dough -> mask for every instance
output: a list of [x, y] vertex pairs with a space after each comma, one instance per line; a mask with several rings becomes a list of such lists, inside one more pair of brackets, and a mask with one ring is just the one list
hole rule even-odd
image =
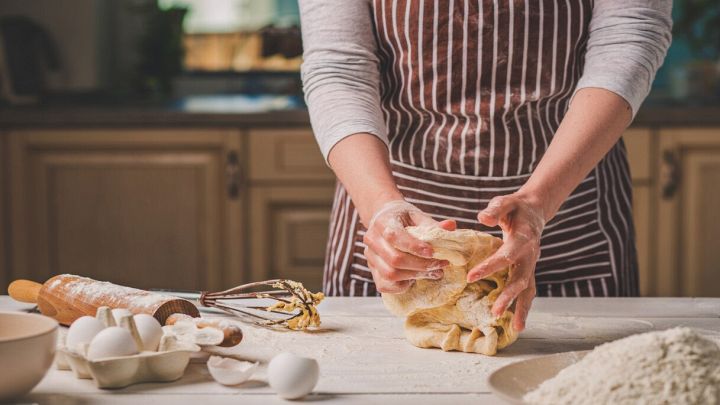
[[493, 355], [499, 350], [511, 344], [517, 339], [517, 332], [510, 327], [513, 313], [509, 310], [496, 319], [489, 310], [504, 287], [508, 276], [509, 268], [496, 273], [477, 282], [468, 284], [466, 280], [467, 272], [498, 249], [503, 244], [501, 240], [488, 234], [467, 229], [448, 231], [438, 227], [407, 227], [408, 232], [413, 236], [432, 245], [434, 249], [434, 258], [447, 260], [451, 263], [444, 270], [444, 277], [440, 280], [418, 280], [403, 294], [382, 294], [385, 305], [394, 315], [406, 317], [405, 328], [406, 337], [413, 345], [424, 348], [436, 347], [446, 351], [453, 350]]

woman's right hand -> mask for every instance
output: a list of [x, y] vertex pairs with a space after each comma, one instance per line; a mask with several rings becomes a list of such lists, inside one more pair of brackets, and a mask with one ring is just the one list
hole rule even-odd
[[438, 222], [413, 205], [403, 200], [394, 200], [383, 205], [373, 216], [369, 223], [363, 240], [366, 245], [364, 253], [378, 291], [382, 293], [400, 293], [406, 291], [415, 279], [440, 279], [443, 275], [442, 269], [449, 264], [446, 260], [432, 259], [433, 251], [432, 246], [413, 237], [404, 228], [408, 226], [439, 226], [448, 230], [455, 230], [456, 226], [455, 222], [451, 220]]

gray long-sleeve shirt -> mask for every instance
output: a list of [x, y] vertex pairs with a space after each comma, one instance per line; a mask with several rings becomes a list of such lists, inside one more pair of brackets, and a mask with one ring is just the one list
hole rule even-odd
[[[302, 73], [305, 95], [314, 132], [321, 150], [326, 159], [333, 146], [345, 137], [358, 133], [370, 133], [389, 143], [380, 103], [380, 76], [376, 42], [371, 14], [371, 0], [300, 0], [303, 40], [305, 52]], [[574, 91], [590, 87], [607, 89], [619, 95], [627, 101], [635, 114], [648, 93], [657, 70], [661, 65], [670, 43], [672, 22], [670, 17], [672, 0], [595, 0], [589, 25], [584, 70]]]

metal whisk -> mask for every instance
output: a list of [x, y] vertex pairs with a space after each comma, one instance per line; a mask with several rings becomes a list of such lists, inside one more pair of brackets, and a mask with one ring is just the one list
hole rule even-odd
[[[244, 284], [221, 292], [202, 292], [198, 302], [203, 306], [217, 308], [231, 314], [252, 317], [254, 324], [265, 326], [283, 326], [295, 330], [303, 330], [307, 328], [320, 325], [320, 318], [316, 307], [325, 296], [321, 293], [313, 293], [308, 290], [301, 283], [291, 280], [277, 279]], [[236, 305], [227, 303], [228, 300], [271, 299], [277, 302], [273, 305], [269, 306]], [[250, 290], [261, 287], [274, 289], [254, 292]], [[267, 316], [267, 312], [282, 315], [278, 317]]]

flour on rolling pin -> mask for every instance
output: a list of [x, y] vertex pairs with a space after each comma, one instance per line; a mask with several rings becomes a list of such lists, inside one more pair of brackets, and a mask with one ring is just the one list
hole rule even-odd
[[[97, 281], [89, 278], [81, 277], [77, 277], [76, 279], [67, 281], [64, 287], [73, 299], [84, 295], [84, 299], [88, 301], [104, 300], [110, 304], [121, 299], [131, 298], [133, 306], [131, 312], [145, 313], [154, 309], [161, 303], [167, 301], [168, 297], [163, 295], [155, 294], [129, 287], [124, 287], [107, 282]], [[53, 281], [46, 287], [51, 291], [62, 286], [63, 280], [58, 278]], [[113, 308], [118, 306], [107, 305]]]
[[138, 289], [95, 280], [89, 278], [66, 274], [53, 277], [44, 284], [38, 296], [38, 307], [42, 313], [55, 318], [61, 323], [69, 324], [80, 316], [89, 315], [95, 313], [98, 307], [105, 306], [112, 308], [126, 308], [134, 314], [143, 313], [153, 315], [163, 325], [168, 316], [174, 313], [181, 313], [196, 317], [199, 316], [199, 310], [189, 301], [170, 296], [152, 293]]

